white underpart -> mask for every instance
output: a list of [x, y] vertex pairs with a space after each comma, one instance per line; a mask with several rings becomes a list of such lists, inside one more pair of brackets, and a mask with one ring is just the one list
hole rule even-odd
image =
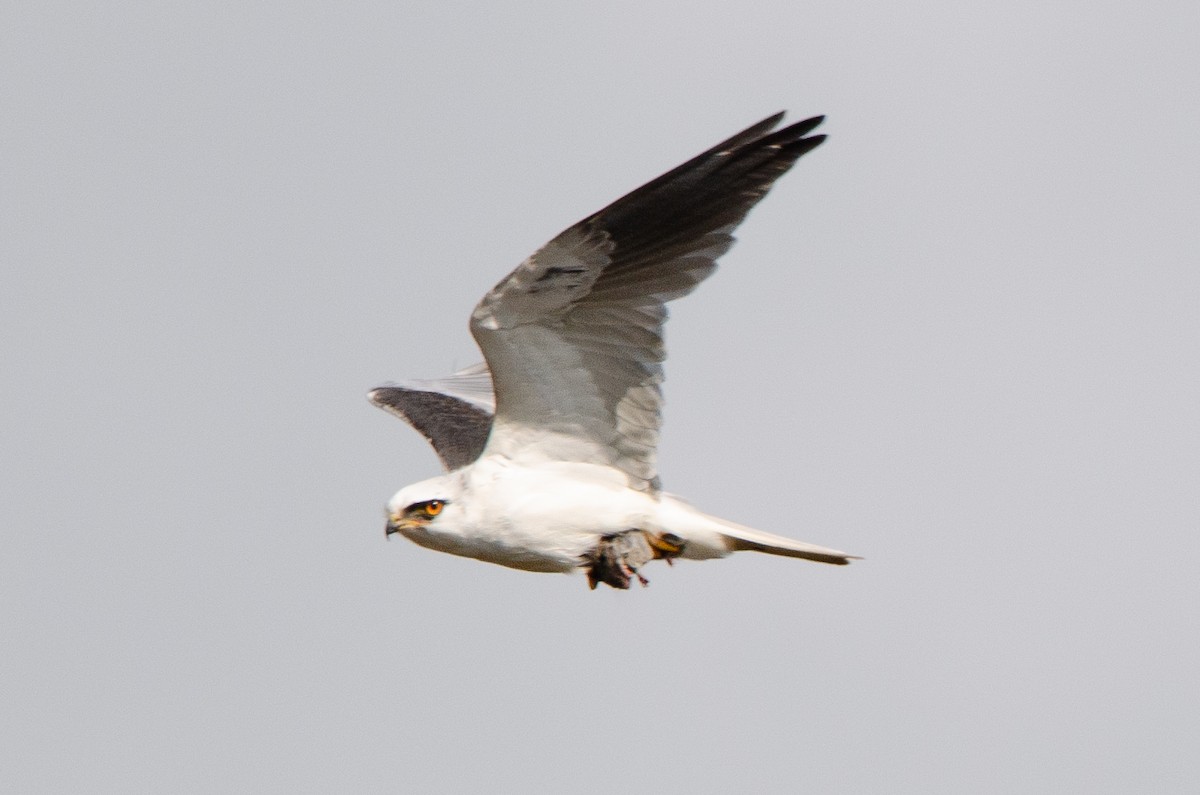
[[394, 515], [409, 505], [437, 498], [447, 503], [441, 514], [422, 527], [403, 532], [408, 538], [427, 548], [520, 569], [544, 572], [569, 572], [581, 567], [602, 537], [631, 530], [674, 534], [685, 541], [681, 558], [699, 560], [723, 557], [739, 548], [738, 541], [763, 545], [761, 550], [807, 558], [807, 553], [839, 557], [845, 553], [754, 530], [706, 514], [670, 494], [649, 494], [627, 487], [623, 473], [611, 467], [573, 462], [547, 462], [530, 467], [496, 455], [483, 457], [470, 467], [409, 486], [399, 492], [388, 505]]

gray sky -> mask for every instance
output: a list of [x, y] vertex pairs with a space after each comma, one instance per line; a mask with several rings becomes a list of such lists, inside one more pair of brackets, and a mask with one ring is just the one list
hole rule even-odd
[[[474, 4], [337, 3], [173, 5], [28, 2], [0, 10], [0, 265], [0, 451], [4, 553], [0, 558], [0, 786], [9, 791], [658, 791], [1185, 792], [1199, 787], [1200, 325], [1200, 61], [1195, 3], [818, 4], [524, 3], [486, 9]], [[526, 574], [384, 541], [382, 505], [398, 487], [437, 472], [436, 458], [414, 431], [366, 403], [366, 390], [389, 379], [438, 376], [478, 359], [465, 320], [481, 294], [558, 230], [722, 138], [778, 109], [827, 114], [828, 143], [801, 162], [750, 217], [720, 272], [672, 312], [662, 473], [666, 487], [720, 516], [866, 556], [846, 569], [756, 555], [652, 570], [648, 590], [588, 592], [583, 578]]]

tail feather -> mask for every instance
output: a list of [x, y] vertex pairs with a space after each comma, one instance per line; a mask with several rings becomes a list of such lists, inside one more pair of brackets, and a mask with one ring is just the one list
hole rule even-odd
[[701, 512], [676, 495], [662, 494], [661, 501], [662, 527], [687, 541], [681, 557], [698, 560], [720, 558], [736, 551], [755, 551], [837, 565], [845, 565], [858, 556], [754, 529]]
[[755, 551], [837, 565], [846, 565], [852, 560], [861, 558], [841, 551], [799, 541], [727, 522], [721, 521], [725, 528], [722, 533], [726, 543], [731, 551]]

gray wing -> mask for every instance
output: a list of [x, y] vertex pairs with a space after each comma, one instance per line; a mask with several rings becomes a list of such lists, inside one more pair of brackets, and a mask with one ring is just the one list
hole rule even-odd
[[406, 421], [430, 442], [448, 472], [473, 462], [483, 450], [491, 429], [494, 402], [490, 375], [485, 365], [475, 365], [445, 378], [378, 387], [368, 394], [371, 402]]
[[632, 488], [657, 492], [656, 451], [660, 422], [665, 303], [688, 293], [715, 270], [717, 259], [732, 246], [734, 228], [798, 158], [824, 141], [824, 135], [807, 136], [823, 119], [818, 116], [772, 132], [784, 114], [775, 115], [749, 128], [629, 194], [558, 235], [489, 292], [472, 313], [471, 329], [492, 371], [497, 408], [487, 450], [518, 459], [580, 461], [606, 464], [624, 471]]

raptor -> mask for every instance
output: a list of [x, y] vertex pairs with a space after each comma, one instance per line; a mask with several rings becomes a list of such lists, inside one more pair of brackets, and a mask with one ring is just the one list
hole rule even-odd
[[852, 555], [743, 526], [705, 513], [661, 488], [655, 456], [661, 419], [666, 303], [689, 293], [715, 270], [718, 259], [731, 248], [735, 228], [795, 161], [821, 144], [825, 136], [811, 133], [824, 119], [816, 116], [778, 129], [782, 112], [757, 123], [566, 229], [527, 259], [483, 297], [470, 316], [470, 329], [486, 361], [442, 379], [379, 387], [369, 394], [372, 402], [408, 421], [430, 441], [446, 473], [402, 488], [387, 504], [387, 536], [396, 533], [431, 549], [534, 572], [585, 572], [592, 589], [600, 583], [626, 590], [634, 580], [647, 584], [641, 569], [652, 560], [711, 559], [746, 550], [846, 565]]

